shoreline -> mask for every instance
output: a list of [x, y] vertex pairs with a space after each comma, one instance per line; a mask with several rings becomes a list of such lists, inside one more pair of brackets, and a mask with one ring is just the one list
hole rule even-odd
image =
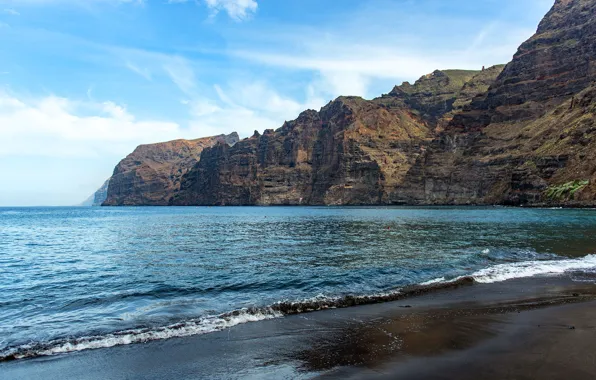
[[[520, 354], [516, 341], [511, 340], [513, 330], [532, 339], [563, 337], [572, 343], [577, 341], [596, 351], [596, 339], [584, 342], [585, 336], [596, 337], [594, 326], [582, 313], [596, 318], [596, 286], [592, 280], [588, 283], [573, 282], [570, 274], [557, 277], [535, 277], [435, 291], [418, 296], [391, 302], [320, 311], [239, 325], [213, 333], [102, 349], [81, 351], [69, 354], [11, 361], [0, 363], [0, 371], [6, 379], [46, 378], [59, 380], [114, 378], [138, 379], [193, 378], [331, 378], [384, 378], [412, 378], [428, 369], [428, 359], [464, 371], [466, 364], [494, 342], [500, 342], [500, 352], [518, 352], [521, 371], [525, 356]], [[555, 315], [569, 325], [540, 330], [528, 328], [533, 325], [554, 326]], [[553, 350], [557, 342], [541, 344], [545, 350]], [[583, 333], [567, 337], [569, 331]]]
[[383, 207], [406, 208], [500, 208], [523, 209], [566, 209], [575, 210], [596, 209], [596, 204], [582, 204], [578, 205], [560, 204], [523, 204], [518, 205], [502, 204], [472, 204], [468, 203], [462, 204], [445, 204], [442, 203], [438, 204], [351, 204], [347, 205], [323, 204], [254, 204], [232, 205], [132, 205], [111, 205], [89, 206], [34, 206], [37, 207], [89, 207], [106, 208], [137, 207], [160, 208], [169, 208], [216, 207], [220, 208], [243, 207], [261, 207], [265, 208], [272, 207], [319, 207], [324, 208], [328, 207], [343, 208], [376, 207], [375, 208]]
[[596, 210], [596, 204], [577, 205], [559, 204], [517, 205], [493, 204], [372, 204], [350, 205], [299, 204], [282, 204], [260, 205], [251, 204], [245, 205], [140, 205], [116, 205], [84, 206], [78, 205], [56, 206], [49, 205], [35, 206], [2, 206], [0, 209], [19, 209], [52, 208], [57, 209], [61, 208], [108, 209], [133, 208], [162, 208], [166, 209], [171, 208], [236, 208], [320, 208], [385, 208], [406, 209], [410, 208], [415, 209], [443, 209], [456, 208], [469, 209], [473, 208], [484, 209], [507, 209], [550, 210], [554, 209], [571, 210]]
[[484, 284], [497, 284], [508, 280], [530, 278], [534, 276], [551, 276], [578, 273], [582, 273], [590, 279], [593, 274], [583, 271], [596, 268], [596, 255], [588, 255], [581, 258], [553, 260], [540, 260], [505, 263], [487, 267], [465, 275], [449, 279], [443, 277], [416, 284], [407, 285], [380, 293], [343, 295], [326, 297], [316, 297], [293, 301], [280, 301], [267, 305], [233, 310], [217, 315], [210, 315], [178, 321], [168, 325], [142, 326], [95, 335], [66, 336], [43, 342], [29, 342], [22, 345], [10, 347], [0, 352], [0, 363], [10, 361], [57, 355], [89, 350], [110, 348], [124, 345], [139, 344], [168, 339], [189, 337], [222, 331], [243, 324], [312, 313], [320, 311], [342, 309], [415, 299], [436, 293], [455, 291], [462, 287], [469, 287]]

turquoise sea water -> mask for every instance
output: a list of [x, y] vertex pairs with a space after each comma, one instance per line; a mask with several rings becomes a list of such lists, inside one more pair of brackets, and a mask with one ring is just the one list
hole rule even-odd
[[268, 318], [282, 318], [285, 312], [278, 302], [328, 306], [345, 295], [363, 296], [398, 292], [401, 287], [431, 281], [446, 281], [465, 275], [473, 275], [480, 282], [493, 282], [519, 277], [567, 272], [577, 273], [577, 281], [591, 281], [581, 274], [595, 271], [596, 264], [596, 210], [485, 208], [352, 208], [326, 207], [212, 208], [193, 207], [189, 208], [0, 208], [0, 360], [52, 354], [210, 332], [238, 324]]

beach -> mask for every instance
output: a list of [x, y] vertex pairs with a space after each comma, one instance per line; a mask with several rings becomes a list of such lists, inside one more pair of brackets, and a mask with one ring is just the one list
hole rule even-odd
[[593, 379], [596, 375], [596, 287], [591, 274], [570, 273], [562, 276], [522, 278], [496, 283], [467, 285], [452, 289], [437, 290], [398, 301], [307, 313], [238, 325], [225, 330], [208, 334], [51, 356], [0, 362], [0, 371], [3, 379], [190, 379], [293, 379], [297, 378], [446, 379], [458, 378], [513, 379]]
[[0, 70], [0, 149], [3, 184], [0, 188], [0, 380], [341, 379], [596, 380], [596, 0], [468, 1], [406, 0], [356, 1], [167, 0], [5, 0], [0, 12], [0, 35], [6, 55]]

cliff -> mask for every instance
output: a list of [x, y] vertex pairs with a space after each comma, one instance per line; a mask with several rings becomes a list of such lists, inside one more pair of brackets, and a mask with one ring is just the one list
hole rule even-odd
[[180, 189], [172, 198], [171, 205], [254, 205], [342, 204], [348, 205], [393, 203], [396, 192], [414, 163], [432, 140], [437, 121], [454, 110], [454, 104], [466, 104], [473, 90], [486, 91], [488, 84], [483, 87], [488, 77], [496, 78], [501, 68], [492, 68], [485, 71], [438, 70], [421, 78], [413, 85], [406, 83], [396, 87], [388, 94], [369, 101], [358, 97], [340, 97], [317, 112], [310, 110], [275, 131], [269, 130], [242, 141], [232, 147], [220, 144], [204, 151], [199, 162], [183, 177]]
[[101, 206], [107, 198], [108, 186], [109, 186], [110, 178], [103, 183], [101, 187], [86, 200], [80, 206], [93, 207]]
[[[596, 0], [558, 0], [540, 24], [536, 34], [524, 43], [487, 92], [474, 98], [470, 104], [462, 109], [433, 141], [429, 148], [413, 167], [399, 191], [402, 202], [420, 204], [463, 204], [566, 205], [587, 206], [595, 204], [592, 190], [596, 162], [586, 159], [595, 151], [593, 93], [596, 70]], [[578, 183], [574, 192], [552, 197], [553, 189], [568, 187]]]
[[181, 177], [200, 160], [202, 150], [218, 143], [233, 145], [237, 142], [239, 138], [236, 132], [229, 135], [222, 135], [191, 140], [177, 140], [156, 144], [142, 145], [137, 148], [117, 165], [110, 180], [106, 199], [103, 205], [113, 206], [118, 205], [168, 205], [171, 196], [179, 188]]
[[123, 160], [115, 170], [105, 204], [184, 205], [254, 205], [473, 204], [596, 206], [596, 108], [596, 0], [557, 0], [540, 24], [535, 35], [521, 45], [510, 63], [476, 71], [462, 70], [438, 70], [422, 77], [413, 84], [406, 82], [379, 98], [368, 100], [356, 97], [339, 97], [318, 111], [308, 110], [276, 130], [269, 130], [230, 145], [220, 138], [209, 138], [197, 149], [181, 146], [189, 142], [142, 149]]

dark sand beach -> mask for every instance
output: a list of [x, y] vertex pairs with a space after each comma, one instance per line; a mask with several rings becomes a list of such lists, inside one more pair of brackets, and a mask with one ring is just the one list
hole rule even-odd
[[570, 277], [575, 275], [520, 279], [493, 284], [477, 284], [439, 291], [398, 301], [302, 314], [276, 319], [244, 324], [210, 334], [66, 354], [0, 363], [0, 373], [3, 379], [217, 379], [240, 378], [269, 379], [320, 378], [423, 379], [592, 379], [596, 378], [596, 286], [593, 279], [585, 278], [586, 282], [573, 282]]

